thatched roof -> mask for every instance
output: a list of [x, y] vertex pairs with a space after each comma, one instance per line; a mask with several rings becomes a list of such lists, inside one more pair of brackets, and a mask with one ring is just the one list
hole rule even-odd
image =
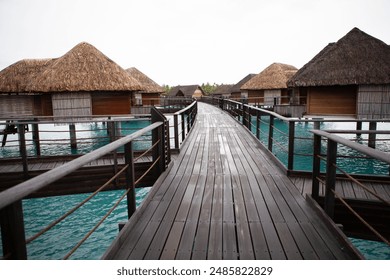
[[246, 76], [231, 88], [231, 93], [240, 93], [241, 91], [241, 89], [242, 85], [243, 85], [257, 74], [249, 74]]
[[170, 89], [168, 93], [168, 96], [173, 97], [179, 96], [192, 97], [195, 92], [197, 89], [201, 90], [203, 95], [205, 95], [205, 93], [202, 88], [198, 85], [186, 85], [182, 86], [180, 85]]
[[133, 66], [132, 68], [126, 69], [126, 72], [133, 78], [139, 82], [143, 89], [142, 91], [146, 93], [163, 93], [164, 89], [151, 79], [143, 73]]
[[357, 28], [354, 28], [337, 42], [329, 44], [318, 54], [298, 71], [288, 82], [288, 86], [320, 86], [343, 85], [368, 84], [390, 84], [390, 46], [383, 42], [363, 32]]
[[222, 84], [220, 85], [216, 88], [212, 94], [215, 95], [227, 95], [231, 93], [231, 90], [234, 85], [230, 84]]
[[254, 90], [277, 89], [282, 89], [287, 88], [287, 81], [299, 70], [295, 67], [290, 65], [279, 63], [273, 63], [257, 75], [252, 78], [244, 84], [241, 88], [241, 90]]
[[67, 92], [90, 91], [133, 91], [142, 89], [139, 83], [128, 75], [126, 71], [90, 44], [84, 42], [77, 45], [60, 58], [54, 60], [48, 68], [41, 74], [37, 77], [36, 81], [32, 87], [32, 91], [39, 92]]
[[37, 78], [53, 61], [53, 59], [23, 59], [7, 67], [0, 72], [0, 93], [27, 93], [32, 91], [31, 87], [34, 83]]

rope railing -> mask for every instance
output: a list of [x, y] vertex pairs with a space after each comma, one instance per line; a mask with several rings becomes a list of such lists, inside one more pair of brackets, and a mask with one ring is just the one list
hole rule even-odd
[[[359, 220], [380, 240], [389, 245], [388, 241], [371, 225], [355, 210], [352, 207], [346, 200], [347, 199], [336, 192], [336, 180], [337, 176], [343, 176], [352, 183], [351, 188], [360, 188], [377, 199], [378, 204], [385, 208], [390, 206], [390, 201], [375, 192], [369, 188], [359, 180], [353, 177], [336, 163], [337, 159], [341, 157], [338, 154], [338, 145], [342, 145], [362, 154], [367, 159], [374, 159], [386, 164], [390, 165], [390, 158], [388, 153], [379, 151], [334, 134], [330, 131], [312, 130], [314, 137], [314, 144], [312, 192], [312, 197], [318, 201], [319, 197], [319, 184], [325, 185], [324, 209], [330, 218], [335, 219], [336, 198]], [[327, 146], [326, 157], [321, 154], [321, 143], [325, 138], [327, 141]], [[326, 168], [325, 173], [321, 175], [320, 165], [321, 161], [326, 162]], [[376, 222], [375, 227], [381, 227], [381, 225]], [[376, 220], [369, 220], [374, 224]]]
[[350, 212], [357, 218], [372, 232], [382, 241], [389, 246], [390, 246], [390, 242], [384, 237], [376, 230], [364, 219], [341, 197], [335, 190], [331, 190], [333, 194], [337, 197]]
[[[40, 237], [43, 234], [68, 217], [99, 193], [104, 190], [118, 179], [122, 175], [126, 172], [126, 188], [127, 190], [122, 198], [126, 195], [149, 174], [153, 171], [155, 177], [157, 172], [163, 172], [168, 163], [165, 161], [170, 159], [169, 152], [169, 147], [163, 146], [170, 142], [164, 139], [169, 136], [169, 133], [164, 132], [168, 127], [166, 118], [161, 114], [156, 113], [154, 119], [154, 123], [130, 135], [121, 138], [85, 155], [79, 157], [56, 168], [50, 170], [29, 180], [19, 184], [0, 193], [0, 217], [4, 215], [10, 216], [3, 211], [23, 211], [21, 207], [8, 207], [12, 205], [21, 205], [21, 199], [30, 195], [83, 167], [107, 154], [112, 154], [116, 163], [116, 151], [123, 146], [125, 147], [125, 165], [110, 178], [80, 203], [68, 211], [37, 233], [30, 237], [26, 238], [22, 235], [15, 234], [14, 231], [20, 232], [20, 230], [24, 231], [23, 218], [11, 222], [13, 225], [4, 229], [3, 237], [3, 243], [7, 243], [12, 242], [6, 238], [13, 236], [17, 236], [19, 245], [15, 247], [11, 246], [7, 246], [8, 251], [3, 253], [13, 259], [23, 259], [27, 257], [26, 249], [23, 249], [23, 244], [28, 244]], [[151, 132], [154, 136], [152, 146], [134, 160], [133, 155], [133, 149], [131, 143]], [[134, 162], [152, 151], [153, 156], [153, 160], [145, 172], [135, 181], [130, 182], [128, 178], [133, 178]], [[116, 205], [107, 214], [76, 246], [72, 251], [68, 253], [65, 259], [69, 258], [73, 253], [108, 216], [115, 209]], [[14, 217], [23, 217], [23, 213], [17, 213]], [[133, 207], [128, 206], [129, 212]]]

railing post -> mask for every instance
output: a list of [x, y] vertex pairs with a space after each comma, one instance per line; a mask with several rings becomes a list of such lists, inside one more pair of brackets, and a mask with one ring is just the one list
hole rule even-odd
[[336, 167], [335, 167], [337, 156], [337, 142], [331, 141], [333, 140], [328, 139], [327, 152], [326, 176], [326, 183], [325, 198], [324, 209], [328, 216], [332, 219], [334, 218], [335, 196], [333, 192], [335, 190], [336, 174]]
[[241, 111], [242, 115], [242, 125], [245, 126], [246, 126], [246, 108], [244, 103], [243, 101], [241, 105], [242, 107], [242, 113]]
[[178, 125], [178, 116], [176, 113], [174, 116], [174, 135], [175, 149], [179, 149], [179, 135], [178, 128], [179, 130]]
[[268, 144], [268, 150], [272, 152], [273, 144], [273, 132], [274, 120], [274, 116], [272, 115], [270, 115], [269, 126]]
[[25, 130], [25, 124], [18, 124], [17, 126], [18, 130], [19, 142], [19, 147], [20, 155], [22, 159], [23, 173], [25, 178], [28, 178], [28, 170], [27, 151], [26, 147]]
[[39, 156], [41, 155], [40, 142], [39, 130], [38, 119], [36, 118], [35, 117], [34, 122], [32, 125], [32, 137], [36, 152], [36, 155]]
[[134, 160], [133, 153], [132, 142], [128, 142], [130, 143], [125, 144], [124, 148], [125, 158], [125, 164], [129, 165], [125, 172], [126, 180], [126, 189], [132, 189], [128, 192], [127, 197], [127, 203], [128, 216], [129, 220], [130, 218], [135, 211], [136, 209], [136, 198], [134, 180], [135, 182], [134, 175]]
[[70, 141], [70, 145], [72, 149], [76, 149], [77, 148], [77, 144], [76, 131], [75, 124], [69, 124]]
[[318, 201], [319, 195], [319, 183], [318, 179], [320, 175], [320, 170], [321, 160], [319, 156], [321, 155], [321, 136], [314, 134], [313, 147], [313, 162], [312, 183], [312, 191], [311, 195], [314, 200]]
[[3, 250], [3, 254], [5, 259], [18, 260], [27, 260], [27, 254], [24, 224], [22, 204], [22, 200], [20, 200], [0, 210], [0, 219], [2, 240]]
[[260, 135], [261, 121], [261, 115], [259, 110], [256, 110], [256, 135], [257, 139], [261, 140], [260, 139]]
[[191, 129], [190, 123], [190, 119], [192, 116], [191, 117], [191, 112], [188, 112], [187, 117], [187, 135], [190, 131], [190, 127]]
[[294, 166], [294, 155], [295, 131], [295, 122], [293, 121], [289, 121], [289, 130], [288, 149], [288, 167], [287, 165], [288, 170], [293, 170]]
[[185, 136], [185, 114], [183, 113], [181, 113], [181, 127], [182, 135], [181, 133], [182, 138], [182, 142], [184, 142], [186, 134]]
[[[376, 145], [376, 133], [369, 133], [368, 138], [368, 146], [375, 149]], [[376, 130], [377, 128], [377, 123], [375, 122], [369, 122], [369, 130], [372, 131]]]

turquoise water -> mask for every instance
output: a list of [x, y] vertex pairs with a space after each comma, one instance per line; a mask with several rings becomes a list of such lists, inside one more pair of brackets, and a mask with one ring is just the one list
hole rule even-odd
[[[352, 174], [364, 174], [389, 175], [389, 165], [377, 160], [364, 158], [357, 158], [363, 155], [343, 145], [338, 145], [338, 154], [344, 156], [348, 156], [352, 158], [337, 158], [337, 165], [344, 170]], [[313, 134], [309, 131], [314, 128], [312, 123], [300, 122], [295, 125], [294, 158], [294, 165], [293, 170], [300, 171], [312, 171], [313, 158], [312, 156], [313, 150]], [[274, 137], [273, 152], [278, 159], [286, 166], [288, 161], [288, 153], [286, 143], [288, 143], [288, 123], [275, 118], [274, 123]], [[337, 123], [321, 122], [320, 130], [355, 130], [357, 125], [353, 122], [341, 122]], [[269, 117], [262, 117], [262, 122], [260, 126], [260, 141], [266, 146], [268, 146], [269, 125]], [[388, 141], [389, 135], [378, 135], [377, 140], [384, 139], [376, 143], [376, 149], [387, 152], [390, 152], [390, 141]], [[367, 143], [364, 139], [353, 134], [339, 134], [343, 137], [367, 145]], [[390, 123], [377, 123], [377, 130], [390, 130]], [[256, 118], [252, 118], [252, 133], [256, 135], [256, 128], [255, 124]], [[326, 142], [322, 142], [321, 152], [326, 155]], [[364, 123], [362, 129], [368, 131], [368, 123]], [[321, 171], [325, 171], [325, 165], [322, 161]], [[362, 136], [367, 138], [367, 135]]]
[[[53, 259], [61, 259], [92, 229], [117, 201], [125, 191], [109, 191], [100, 193], [71, 215], [50, 230], [27, 245], [28, 259], [48, 260]], [[80, 202], [84, 200], [90, 194], [60, 196], [47, 198], [38, 198], [23, 200], [26, 239], [38, 232], [53, 221], [61, 216]], [[98, 228], [70, 258], [78, 260], [92, 260], [100, 258], [112, 242], [118, 233], [118, 223], [127, 221], [127, 209], [126, 198], [124, 198], [118, 206]], [[141, 188], [136, 190], [136, 197], [137, 207], [140, 205], [149, 192], [150, 188]], [[2, 256], [2, 250], [0, 247], [0, 253]]]
[[[110, 139], [107, 130], [107, 125], [98, 122], [96, 123], [90, 123], [76, 124], [76, 128], [77, 148], [71, 148], [69, 138], [69, 125], [39, 124], [39, 131], [41, 154], [43, 156], [60, 155], [85, 154], [101, 147], [109, 143]], [[118, 132], [123, 136], [132, 134], [138, 130], [150, 125], [150, 120], [144, 119], [133, 120], [118, 122]], [[8, 135], [7, 142], [5, 147], [0, 148], [0, 158], [19, 157], [18, 134], [14, 135]], [[150, 147], [151, 139], [151, 132], [141, 137], [133, 142], [133, 150], [144, 150]], [[29, 130], [26, 134], [27, 156], [36, 156], [36, 150], [32, 141], [32, 129], [30, 125]]]

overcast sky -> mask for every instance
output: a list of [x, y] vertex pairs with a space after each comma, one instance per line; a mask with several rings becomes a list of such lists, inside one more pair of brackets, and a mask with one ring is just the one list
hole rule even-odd
[[258, 73], [273, 62], [287, 63], [300, 68], [329, 43], [337, 41], [355, 26], [390, 45], [390, 1], [386, 0], [214, 0], [37, 0], [0, 0], [0, 70], [17, 61], [26, 58], [48, 58], [61, 56], [81, 41], [85, 41], [93, 45], [123, 68], [135, 67], [160, 84], [176, 85], [209, 83], [236, 83], [249, 73]]

